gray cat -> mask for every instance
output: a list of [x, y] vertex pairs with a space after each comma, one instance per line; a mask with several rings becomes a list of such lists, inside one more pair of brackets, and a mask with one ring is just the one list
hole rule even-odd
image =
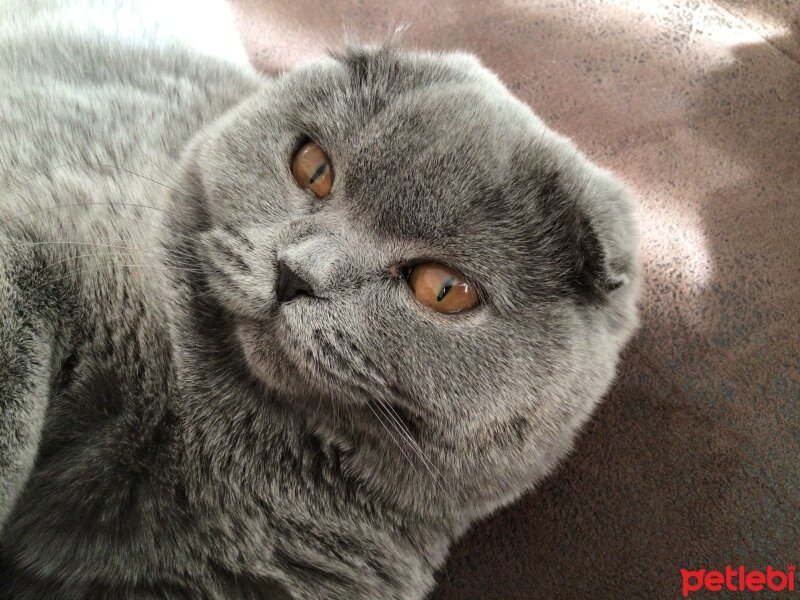
[[563, 457], [613, 378], [620, 351], [637, 326], [636, 301], [640, 278], [631, 200], [623, 187], [550, 130], [471, 55], [401, 52], [395, 43], [356, 47], [267, 80], [249, 66], [224, 4], [205, 0], [177, 9], [173, 2], [4, 0], [0, 6], [0, 557], [0, 595], [4, 598], [289, 598], [420, 599], [430, 591], [450, 545], [475, 521], [529, 491]]

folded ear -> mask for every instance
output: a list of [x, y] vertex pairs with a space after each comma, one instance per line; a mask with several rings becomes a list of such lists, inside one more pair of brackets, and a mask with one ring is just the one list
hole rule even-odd
[[590, 165], [591, 176], [587, 179], [577, 200], [577, 208], [585, 220], [585, 235], [581, 245], [584, 261], [581, 278], [590, 286], [596, 296], [602, 298], [606, 295], [630, 284], [639, 277], [638, 234], [634, 212], [634, 200], [628, 189], [606, 171]]
[[582, 298], [589, 300], [600, 300], [605, 298], [605, 294], [612, 289], [606, 261], [606, 253], [590, 220], [579, 208], [574, 208], [576, 214], [572, 217], [572, 222], [575, 229], [573, 235], [576, 252], [573, 269], [573, 285]]
[[563, 168], [551, 171], [534, 178], [538, 182], [537, 201], [542, 220], [541, 225], [555, 250], [554, 257], [559, 264], [562, 282], [584, 302], [604, 302], [609, 294], [629, 283], [638, 272], [637, 235], [633, 217], [633, 203], [629, 192], [607, 172], [591, 165], [578, 156], [574, 156], [578, 169]]

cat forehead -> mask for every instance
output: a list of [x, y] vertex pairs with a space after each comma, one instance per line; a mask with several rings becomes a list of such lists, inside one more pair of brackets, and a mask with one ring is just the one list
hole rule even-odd
[[[424, 106], [411, 107], [407, 105], [385, 119], [377, 119], [373, 126], [358, 134], [354, 134], [339, 165], [341, 181], [340, 190], [350, 207], [353, 218], [372, 221], [379, 230], [395, 235], [434, 239], [458, 237], [478, 216], [474, 211], [489, 198], [493, 199], [495, 208], [499, 210], [504, 202], [503, 190], [508, 179], [508, 164], [505, 158], [492, 151], [492, 143], [481, 144], [480, 128], [455, 124], [446, 114], [458, 114], [457, 110], [445, 111]], [[486, 214], [479, 220], [487, 225]]]
[[[341, 138], [345, 134], [364, 128], [381, 120], [385, 132], [389, 119], [401, 120], [406, 127], [429, 126], [438, 120], [472, 120], [483, 112], [486, 117], [490, 103], [514, 103], [513, 98], [502, 83], [472, 55], [456, 53], [437, 54], [416, 52], [402, 52], [391, 45], [372, 48], [353, 48], [322, 60], [306, 63], [285, 74], [277, 83], [277, 94], [268, 100], [285, 103], [286, 116], [298, 126], [307, 128], [311, 134]], [[395, 129], [388, 123], [389, 131]]]
[[332, 92], [355, 93], [365, 109], [380, 110], [391, 97], [412, 91], [437, 86], [478, 84], [485, 89], [496, 88], [497, 92], [505, 89], [496, 77], [473, 55], [459, 52], [441, 53], [403, 51], [390, 44], [380, 46], [352, 47], [341, 53], [334, 53], [323, 59], [304, 63], [287, 73], [287, 79]]
[[[394, 228], [393, 234], [425, 237], [450, 235], [475, 217], [473, 209], [482, 209], [482, 224], [494, 213], [501, 213], [515, 181], [523, 170], [531, 171], [550, 150], [543, 144], [536, 153], [529, 150], [532, 143], [543, 134], [538, 120], [524, 105], [515, 100], [477, 60], [467, 55], [411, 55], [383, 51], [327, 62], [325, 69], [333, 69], [332, 81], [317, 78], [298, 102], [295, 125], [323, 146], [330, 156], [340, 182], [340, 190], [352, 204], [356, 218], [371, 216], [382, 225]], [[519, 165], [527, 160], [530, 168]]]

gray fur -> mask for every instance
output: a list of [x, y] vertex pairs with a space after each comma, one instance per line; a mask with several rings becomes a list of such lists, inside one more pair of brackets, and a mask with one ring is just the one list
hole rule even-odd
[[[194, 35], [182, 34], [170, 2], [6, 1], [0, 5], [0, 516], [0, 593], [15, 598], [423, 598], [450, 545], [469, 525], [536, 485], [570, 449], [573, 439], [613, 380], [619, 352], [635, 329], [639, 271], [631, 202], [624, 188], [547, 128], [471, 55], [400, 52], [394, 45], [354, 48], [265, 81], [247, 63], [221, 2], [192, 3]], [[444, 316], [418, 306], [396, 268], [420, 257], [455, 265], [478, 282], [483, 303], [465, 314]], [[336, 178], [331, 196], [319, 202], [297, 188], [288, 169], [291, 153], [306, 136], [323, 145], [333, 162]], [[312, 284], [317, 296], [278, 305], [274, 293], [277, 261], [282, 259]]]

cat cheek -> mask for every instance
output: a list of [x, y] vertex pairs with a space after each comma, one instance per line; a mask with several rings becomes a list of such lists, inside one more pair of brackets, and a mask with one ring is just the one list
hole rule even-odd
[[251, 274], [253, 269], [238, 249], [234, 241], [225, 233], [215, 231], [201, 233], [199, 246], [202, 255], [212, 269], [235, 281]]
[[261, 318], [269, 305], [268, 299], [263, 296], [261, 291], [274, 288], [273, 273], [268, 269], [259, 269], [257, 257], [262, 253], [253, 247], [247, 247], [239, 238], [219, 231], [201, 233], [198, 246], [201, 262], [199, 267], [206, 275], [209, 288], [227, 308], [238, 314], [252, 318]]

